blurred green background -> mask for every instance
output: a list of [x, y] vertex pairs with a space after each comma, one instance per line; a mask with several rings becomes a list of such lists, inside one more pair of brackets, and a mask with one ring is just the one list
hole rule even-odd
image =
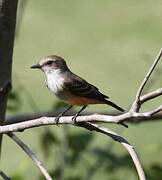
[[[20, 0], [19, 4], [13, 64], [13, 93], [8, 104], [8, 115], [14, 115], [42, 111], [56, 110], [55, 105], [58, 101], [46, 87], [44, 83], [44, 77], [42, 72], [31, 70], [29, 67], [37, 62], [43, 57], [47, 55], [56, 54], [64, 57], [72, 70], [100, 88], [101, 91], [111, 97], [112, 100], [127, 110], [132, 102], [138, 87], [152, 62], [162, 45], [162, 4], [160, 0], [138, 0], [134, 1], [126, 0], [119, 1], [107, 0], [84, 0], [80, 1], [74, 0], [50, 0], [46, 1], [42, 0], [37, 1], [31, 0]], [[17, 133], [32, 149], [41, 158], [51, 174], [57, 179], [74, 180], [96, 180], [100, 179], [119, 180], [123, 180], [127, 177], [132, 180], [136, 180], [137, 178], [135, 169], [127, 153], [121, 146], [104, 136], [71, 126], [55, 127], [44, 127], [31, 129], [21, 133]], [[130, 124], [128, 130], [115, 125], [111, 126], [115, 131], [120, 133], [130, 141], [135, 147], [139, 155], [147, 175], [148, 179], [155, 180], [162, 178], [162, 161], [161, 154], [162, 146], [161, 131], [162, 121], [153, 122], [138, 124]], [[39, 172], [28, 157], [8, 138], [4, 136], [1, 165], [3, 170], [15, 180], [41, 179]], [[156, 70], [145, 90], [145, 92], [153, 90], [162, 86], [161, 63]], [[161, 104], [161, 97], [144, 105], [143, 110], [148, 110], [156, 107]], [[99, 105], [95, 106], [91, 106], [85, 111], [106, 111], [113, 110], [105, 105]]]

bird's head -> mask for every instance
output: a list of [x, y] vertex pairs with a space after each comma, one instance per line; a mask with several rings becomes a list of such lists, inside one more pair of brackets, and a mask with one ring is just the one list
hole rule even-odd
[[55, 71], [59, 71], [62, 72], [68, 70], [68, 68], [65, 61], [62, 57], [54, 55], [49, 55], [51, 56], [48, 56], [42, 59], [38, 64], [31, 66], [31, 68], [35, 68], [40, 69], [44, 72], [46, 73], [50, 73]]

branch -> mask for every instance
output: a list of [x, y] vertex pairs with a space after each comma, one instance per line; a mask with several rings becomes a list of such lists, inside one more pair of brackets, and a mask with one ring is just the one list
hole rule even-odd
[[47, 180], [52, 180], [52, 177], [50, 176], [42, 163], [37, 157], [24, 142], [14, 134], [12, 133], [8, 133], [7, 135], [14, 141], [15, 141], [20, 148], [29, 156], [41, 172], [45, 178]]
[[[36, 127], [47, 125], [55, 125], [57, 124], [55, 120], [56, 118], [56, 117], [42, 117], [37, 119], [31, 120], [29, 120], [25, 122], [22, 122], [8, 125], [0, 126], [0, 133], [4, 133], [11, 132], [20, 131], [31, 128]], [[118, 124], [123, 121], [132, 117], [133, 116], [129, 113], [127, 113], [117, 116], [112, 116], [96, 114], [84, 116], [78, 116], [77, 118], [77, 122], [101, 122], [114, 123]], [[59, 124], [73, 124], [72, 116], [64, 116], [59, 119]]]
[[162, 55], [162, 48], [161, 48], [158, 54], [149, 70], [141, 84], [137, 92], [135, 100], [133, 104], [132, 103], [131, 111], [138, 112], [140, 108], [140, 97], [146, 84], [154, 70], [160, 59]]
[[144, 88], [144, 87], [149, 79], [154, 70], [160, 59], [162, 55], [162, 50], [161, 48], [155, 60], [149, 70], [145, 77], [138, 90], [136, 95], [136, 99], [139, 100], [139, 98], [141, 95]]
[[[58, 111], [40, 112], [36, 113], [32, 113], [20, 114], [8, 116], [6, 118], [4, 125], [16, 124], [18, 123], [30, 121], [32, 119], [39, 119], [41, 117], [50, 117], [55, 118], [59, 113], [57, 112], [61, 112], [60, 110]], [[153, 122], [157, 121], [162, 119], [162, 112], [160, 112], [151, 116], [145, 116], [141, 117], [141, 113], [139, 114], [141, 118], [137, 118], [136, 114], [134, 118], [133, 115], [131, 119], [124, 120], [123, 118], [123, 121], [130, 123], [135, 123], [133, 124], [144, 122], [148, 122], [154, 120]], [[143, 95], [140, 99], [142, 103], [143, 103], [156, 97], [150, 97], [153, 96], [159, 97], [159, 93], [157, 96], [155, 89], [155, 94], [147, 93], [149, 94]], [[111, 116], [115, 117], [121, 115], [121, 113], [115, 112], [109, 112], [111, 113], [103, 112], [99, 112], [103, 115], [106, 116]], [[93, 114], [93, 116], [94, 116], [93, 112], [83, 112], [83, 115], [88, 116]], [[71, 116], [75, 114], [75, 111], [69, 111], [66, 116]], [[99, 115], [101, 114], [96, 113]], [[61, 109], [63, 110], [62, 107]], [[161, 93], [160, 94], [161, 96]]]
[[162, 111], [162, 105], [159, 106], [159, 107], [151, 111], [147, 112], [148, 116], [152, 116]]
[[110, 137], [114, 140], [118, 142], [127, 150], [131, 157], [138, 173], [139, 177], [140, 180], [144, 180], [146, 179], [145, 176], [144, 172], [139, 159], [136, 152], [135, 151], [133, 146], [124, 138], [111, 130], [110, 130], [107, 128], [100, 127], [95, 124], [89, 123], [81, 123], [76, 126], [87, 128], [85, 129], [87, 129], [91, 131], [95, 131], [106, 135]]
[[[55, 110], [55, 109], [51, 111], [43, 112], [26, 113], [13, 115], [8, 115], [6, 118], [4, 125], [6, 125], [22, 122], [27, 121], [33, 119], [37, 119], [41, 117], [55, 117], [59, 115], [65, 108], [61, 107], [63, 108], [59, 108]], [[123, 113], [114, 111], [108, 112], [103, 112], [99, 111], [101, 112], [96, 112], [98, 115], [98, 113], [106, 115], [111, 115], [113, 116], [120, 115]], [[72, 110], [66, 113], [66, 116], [71, 116], [75, 114], [76, 112]], [[90, 111], [88, 112], [83, 112], [82, 115], [90, 115], [94, 113], [95, 112]]]
[[[92, 122], [99, 123], [103, 122], [108, 123], [121, 124], [119, 123], [125, 122], [138, 121], [138, 122], [146, 120], [151, 119], [154, 117], [153, 114], [156, 114], [151, 111], [150, 112], [152, 113], [146, 112], [142, 113], [138, 113], [128, 112], [120, 115], [114, 116], [105, 115], [97, 114], [90, 115], [84, 116], [78, 116], [77, 118], [77, 122]], [[55, 118], [57, 117], [42, 117], [36, 119], [30, 120], [23, 122], [12, 124], [1, 126], [0, 127], [0, 134], [3, 133], [14, 132], [18, 131], [22, 131], [26, 129], [43, 126], [48, 125], [56, 125]], [[59, 124], [73, 124], [72, 116], [64, 116], [59, 119]], [[156, 111], [157, 111], [156, 109], [152, 111]], [[159, 108], [158, 110], [159, 113]]]
[[5, 180], [10, 180], [12, 179], [8, 177], [4, 172], [0, 170], [0, 176]]
[[156, 90], [144, 95], [140, 97], [140, 100], [141, 104], [148, 101], [153, 99], [162, 95], [162, 88], [160, 88]]

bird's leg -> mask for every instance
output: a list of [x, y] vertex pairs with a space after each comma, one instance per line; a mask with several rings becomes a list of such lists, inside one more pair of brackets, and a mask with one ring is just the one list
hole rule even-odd
[[72, 108], [72, 105], [71, 105], [68, 107], [55, 118], [56, 124], [57, 126], [59, 122], [59, 118], [63, 115], [69, 110]]
[[73, 123], [76, 124], [76, 119], [79, 114], [88, 106], [86, 105], [84, 106], [80, 109], [81, 110], [77, 112], [79, 113], [74, 114], [76, 115], [72, 117]]

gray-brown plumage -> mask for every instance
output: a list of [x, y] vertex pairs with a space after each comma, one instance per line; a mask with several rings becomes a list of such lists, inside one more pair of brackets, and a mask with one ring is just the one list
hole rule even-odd
[[107, 99], [109, 98], [109, 97], [101, 93], [98, 88], [88, 82], [82, 78], [71, 72], [67, 65], [65, 61], [62, 57], [54, 55], [50, 56], [48, 56], [44, 58], [38, 64], [31, 67], [32, 68], [38, 68], [42, 70], [45, 74], [46, 76], [47, 86], [57, 97], [66, 102], [71, 106], [63, 112], [58, 116], [58, 120], [61, 115], [62, 115], [74, 105], [78, 105], [83, 106], [81, 110], [74, 116], [74, 120], [75, 120], [77, 116], [87, 105], [92, 104], [106, 104], [111, 106], [115, 108], [120, 111], [124, 111], [123, 109], [114, 103]]

